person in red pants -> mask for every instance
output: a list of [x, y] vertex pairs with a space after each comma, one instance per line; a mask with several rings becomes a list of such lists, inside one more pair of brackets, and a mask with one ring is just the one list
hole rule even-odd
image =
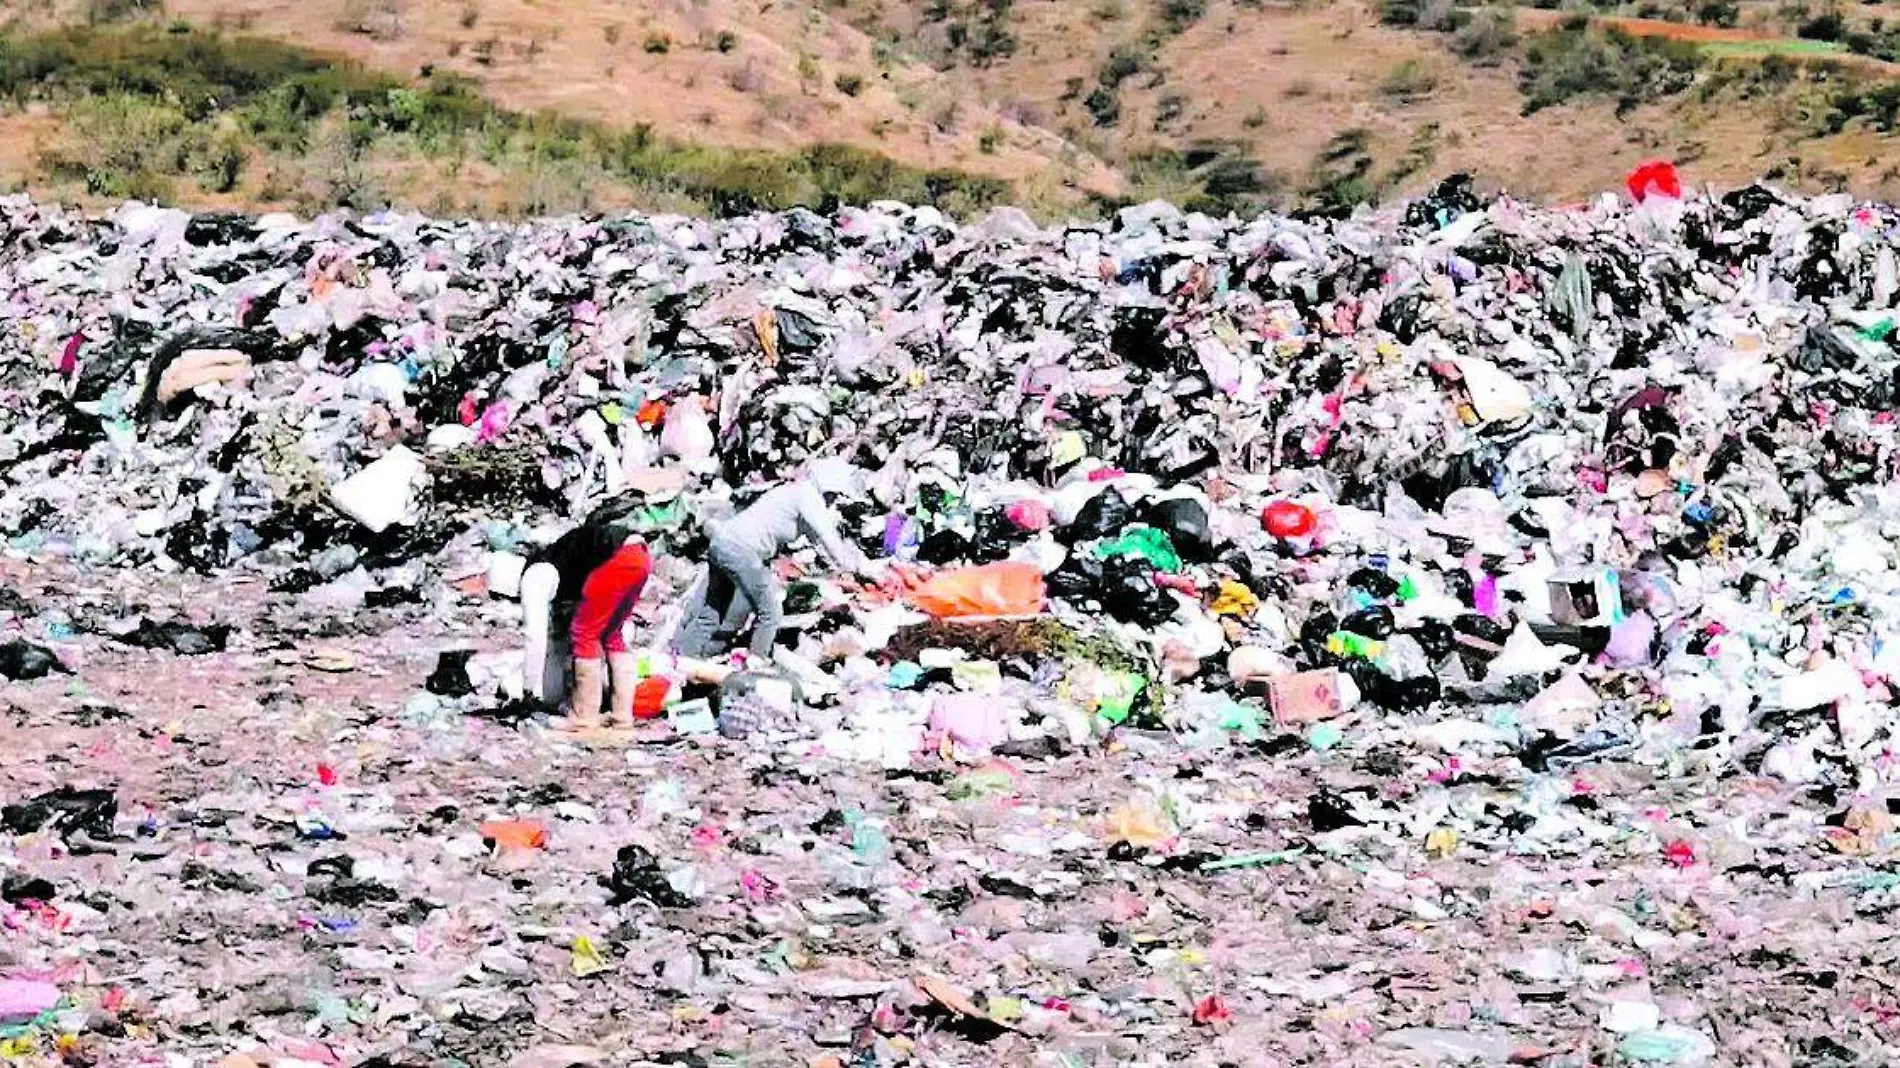
[[565, 729], [582, 730], [600, 726], [604, 686], [611, 675], [611, 700], [610, 719], [613, 726], [631, 726], [634, 722], [635, 660], [625, 641], [623, 626], [639, 598], [653, 566], [648, 548], [636, 537], [629, 535], [605, 562], [592, 569], [583, 584], [570, 631], [575, 666], [571, 713], [563, 725]]

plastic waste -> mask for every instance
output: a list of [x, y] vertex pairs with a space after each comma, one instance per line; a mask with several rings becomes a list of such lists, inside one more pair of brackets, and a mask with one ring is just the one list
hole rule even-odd
[[1289, 539], [1310, 536], [1317, 528], [1317, 518], [1311, 510], [1302, 505], [1289, 501], [1275, 501], [1267, 506], [1262, 515], [1262, 527], [1276, 538]]
[[1151, 527], [1132, 527], [1116, 537], [1098, 543], [1093, 550], [1098, 557], [1135, 557], [1164, 572], [1175, 573], [1182, 569], [1182, 558], [1176, 551], [1167, 533]]
[[16, 681], [29, 681], [42, 678], [55, 673], [68, 674], [72, 673], [49, 648], [32, 643], [16, 639], [0, 644], [0, 676]]
[[936, 618], [963, 618], [1034, 615], [1042, 611], [1046, 586], [1040, 570], [1030, 564], [998, 563], [974, 568], [957, 569], [937, 574], [908, 592], [908, 600], [920, 610]]
[[378, 535], [404, 519], [411, 508], [418, 483], [424, 473], [424, 463], [417, 454], [402, 446], [396, 446], [381, 458], [331, 488], [329, 496], [336, 509]]
[[1062, 535], [1073, 541], [1086, 541], [1112, 537], [1126, 528], [1132, 521], [1132, 510], [1116, 489], [1109, 488], [1095, 495], [1082, 505], [1072, 521], [1062, 527]]
[[26, 834], [46, 829], [55, 831], [64, 839], [78, 832], [99, 840], [111, 838], [118, 812], [118, 801], [115, 792], [109, 789], [78, 789], [68, 785], [0, 808], [0, 827], [13, 834]]
[[1630, 172], [1625, 183], [1631, 197], [1639, 203], [1655, 195], [1676, 200], [1682, 198], [1682, 186], [1676, 167], [1668, 161], [1649, 161], [1639, 165]]
[[51, 983], [19, 979], [0, 979], [0, 1024], [17, 1024], [29, 1021], [54, 1008], [62, 997], [59, 987]]

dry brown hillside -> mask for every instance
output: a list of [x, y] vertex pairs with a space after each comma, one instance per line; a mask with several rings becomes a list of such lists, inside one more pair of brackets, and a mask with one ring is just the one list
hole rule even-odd
[[[1454, 6], [1446, 0], [1320, 0], [1292, 5], [1243, 0], [168, 0], [4, 0], [13, 36], [60, 26], [157, 27], [263, 38], [350, 59], [404, 80], [461, 75], [500, 109], [574, 117], [610, 130], [645, 127], [672, 143], [776, 151], [839, 143], [922, 170], [944, 169], [1008, 182], [1006, 194], [1048, 213], [1086, 209], [1091, 202], [1158, 195], [1215, 202], [1333, 203], [1415, 190], [1456, 169], [1536, 199], [1571, 199], [1612, 187], [1636, 161], [1661, 155], [1688, 163], [1695, 178], [1731, 184], [1762, 177], [1900, 196], [1892, 163], [1896, 107], [1876, 86], [1889, 64], [1836, 43], [1796, 40], [1787, 3], [1773, 17], [1741, 7], [1708, 42], [1670, 44], [1569, 24], [1556, 12]], [[460, 154], [450, 170], [378, 148], [363, 157], [386, 197], [463, 210], [574, 207], [558, 194], [508, 199], [508, 188], [549, 179], [500, 153]], [[25, 99], [0, 125], [0, 164], [17, 185], [85, 174], [88, 160], [59, 157], [69, 111]], [[273, 155], [216, 191], [201, 181], [168, 183], [172, 196], [220, 203], [277, 202], [329, 188]], [[584, 175], [565, 179], [585, 206], [640, 200]], [[1663, 29], [1712, 19], [1709, 6], [1641, 12]], [[1885, 34], [1881, 19], [1859, 17], [1846, 30]], [[87, 178], [84, 192], [110, 199], [120, 188]]]

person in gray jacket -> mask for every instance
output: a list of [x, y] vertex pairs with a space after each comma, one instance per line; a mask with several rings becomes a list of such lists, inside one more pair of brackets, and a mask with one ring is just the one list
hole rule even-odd
[[802, 537], [807, 538], [833, 568], [864, 575], [869, 568], [861, 553], [840, 537], [831, 502], [854, 487], [854, 471], [841, 461], [826, 460], [815, 463], [803, 478], [770, 490], [749, 507], [710, 529], [707, 576], [691, 597], [671, 649], [680, 656], [701, 657], [715, 655], [715, 635], [735, 632], [749, 612], [755, 617], [747, 648], [754, 658], [769, 659], [783, 620], [784, 589], [771, 570], [771, 561]]

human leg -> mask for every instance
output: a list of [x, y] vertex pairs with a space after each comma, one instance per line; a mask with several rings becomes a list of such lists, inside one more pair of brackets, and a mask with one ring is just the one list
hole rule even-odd
[[626, 704], [626, 720], [631, 720], [633, 662], [625, 640], [624, 627], [651, 571], [651, 559], [644, 545], [624, 545], [608, 562], [595, 569], [584, 584], [572, 631], [577, 679], [574, 727], [597, 725], [608, 673], [615, 675], [614, 709], [617, 721], [620, 704]]
[[636, 675], [635, 654], [628, 648], [625, 638], [626, 621], [639, 597], [641, 587], [635, 586], [625, 592], [622, 603], [610, 623], [607, 635], [603, 642], [609, 673], [610, 690], [609, 703], [609, 722], [615, 726], [630, 726], [634, 723], [633, 706], [637, 681]]
[[716, 634], [720, 631], [722, 617], [729, 611], [737, 596], [736, 587], [730, 574], [709, 558], [707, 572], [704, 578], [704, 595], [698, 601], [695, 611], [682, 622], [680, 633], [673, 645], [673, 651], [677, 654], [696, 658], [709, 656], [718, 651], [714, 643]]
[[566, 729], [583, 730], [599, 726], [601, 722], [601, 709], [605, 679], [602, 660], [598, 658], [577, 658], [574, 662], [572, 695], [570, 712], [563, 725]]
[[753, 657], [769, 660], [783, 617], [783, 590], [772, 574], [768, 562], [755, 554], [736, 548], [715, 543], [711, 555], [715, 565], [729, 574], [737, 591], [734, 597], [743, 597], [754, 613], [754, 623], [748, 646]]

